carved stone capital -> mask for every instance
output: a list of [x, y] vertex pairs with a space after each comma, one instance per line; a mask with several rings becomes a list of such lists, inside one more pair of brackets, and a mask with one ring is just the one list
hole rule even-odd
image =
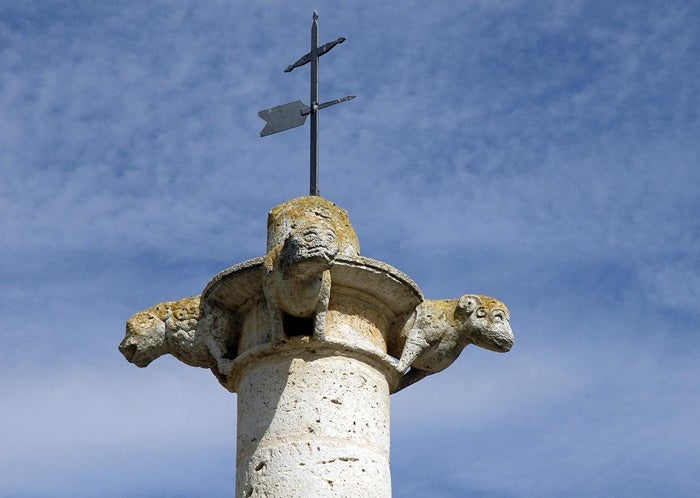
[[452, 300], [425, 300], [418, 286], [406, 275], [387, 264], [359, 255], [359, 243], [346, 211], [317, 196], [296, 198], [273, 209], [268, 216], [267, 255], [235, 265], [213, 277], [200, 296], [162, 303], [134, 315], [127, 323], [126, 336], [118, 348], [128, 360], [143, 368], [162, 354], [170, 354], [187, 364], [210, 369], [225, 388], [238, 394], [237, 496], [390, 496], [389, 447], [389, 395], [449, 366], [469, 344], [505, 353], [514, 344], [506, 305], [491, 297], [469, 294]]

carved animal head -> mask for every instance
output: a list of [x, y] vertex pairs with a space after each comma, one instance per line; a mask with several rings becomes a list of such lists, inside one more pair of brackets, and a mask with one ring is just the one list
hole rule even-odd
[[161, 303], [135, 314], [127, 321], [125, 337], [119, 345], [119, 349], [128, 361], [140, 367], [146, 367], [155, 359], [169, 352], [168, 342], [169, 336], [175, 333], [189, 333], [193, 330], [199, 315], [199, 297], [194, 297], [172, 302]]
[[268, 216], [267, 231], [267, 253], [282, 245], [292, 232], [309, 225], [323, 223], [333, 228], [339, 249], [339, 254], [352, 257], [359, 255], [360, 250], [359, 241], [350, 221], [347, 212], [330, 201], [319, 196], [305, 196], [290, 200], [272, 209]]
[[285, 241], [280, 257], [289, 268], [293, 266], [300, 271], [302, 266], [316, 266], [321, 265], [326, 266], [337, 256], [339, 249], [338, 242], [335, 231], [326, 223], [317, 222], [305, 226], [293, 231]]
[[165, 304], [160, 304], [135, 314], [126, 323], [126, 334], [119, 346], [120, 351], [128, 361], [140, 367], [146, 367], [156, 358], [166, 353], [165, 334], [165, 320], [166, 308]]
[[497, 352], [506, 352], [510, 350], [514, 341], [513, 333], [509, 322], [510, 314], [504, 303], [494, 298], [485, 296], [469, 294], [463, 296], [459, 299], [455, 315], [464, 324], [470, 335], [471, 342], [480, 347]]

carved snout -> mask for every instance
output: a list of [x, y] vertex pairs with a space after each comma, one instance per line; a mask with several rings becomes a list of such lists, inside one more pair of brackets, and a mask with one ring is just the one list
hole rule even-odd
[[479, 334], [475, 334], [472, 339], [473, 344], [492, 351], [504, 353], [509, 351], [512, 347], [514, 342], [514, 336], [510, 324], [505, 320], [503, 324]]
[[159, 355], [155, 354], [149, 354], [148, 352], [140, 351], [139, 345], [132, 340], [128, 335], [120, 344], [118, 348], [127, 361], [141, 368], [147, 367]]
[[303, 227], [291, 233], [285, 241], [280, 254], [281, 266], [286, 272], [292, 272], [296, 278], [305, 278], [314, 277], [330, 268], [339, 251], [338, 239], [332, 228], [319, 223]]
[[137, 313], [127, 322], [125, 336], [119, 345], [118, 348], [127, 361], [134, 364], [139, 367], [146, 367], [155, 359], [163, 354], [165, 327], [164, 322], [156, 317], [148, 310]]
[[125, 338], [120, 344], [118, 348], [119, 350], [126, 359], [128, 361], [131, 363], [133, 362], [133, 359], [137, 351], [138, 347], [137, 345], [130, 342]]

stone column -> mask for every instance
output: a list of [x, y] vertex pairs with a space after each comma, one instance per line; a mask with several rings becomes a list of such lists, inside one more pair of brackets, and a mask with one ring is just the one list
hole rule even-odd
[[350, 496], [386, 498], [391, 496], [390, 459], [390, 394], [399, 380], [395, 362], [387, 353], [387, 338], [398, 323], [402, 323], [422, 300], [420, 290], [406, 275], [385, 264], [357, 255], [359, 245], [345, 213], [331, 203], [318, 198], [301, 198], [274, 209], [268, 223], [268, 255], [286, 241], [290, 233], [311, 224], [331, 220], [338, 248], [330, 266], [330, 294], [321, 338], [314, 322], [318, 317], [295, 317], [283, 312], [282, 334], [276, 331], [269, 299], [265, 299], [265, 278], [271, 278], [264, 258], [238, 265], [217, 276], [204, 291], [202, 299], [237, 313], [239, 317], [239, 350], [222, 382], [230, 390], [238, 394], [237, 474], [236, 497], [297, 497]]
[[162, 303], [134, 315], [127, 323], [126, 336], [118, 347], [127, 360], [143, 368], [162, 354], [171, 354], [188, 365], [209, 368], [226, 389], [238, 394], [238, 413], [236, 497], [391, 497], [391, 483], [389, 461], [390, 428], [389, 395], [449, 366], [469, 343], [501, 353], [509, 350], [513, 342], [507, 307], [497, 299], [471, 294], [448, 300], [425, 300], [419, 288], [404, 274], [389, 265], [359, 255], [359, 242], [345, 211], [325, 199], [313, 196], [294, 199], [273, 209], [268, 216], [267, 255], [234, 266], [215, 276], [200, 296]]
[[249, 363], [241, 372], [238, 385], [238, 420], [236, 496], [251, 497], [298, 497], [349, 496], [386, 498], [391, 496], [389, 393], [387, 378], [390, 371], [386, 366], [349, 348], [319, 347], [310, 350], [300, 343]]

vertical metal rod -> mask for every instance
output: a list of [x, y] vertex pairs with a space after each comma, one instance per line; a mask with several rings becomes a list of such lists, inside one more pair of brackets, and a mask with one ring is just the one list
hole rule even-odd
[[318, 13], [314, 10], [311, 34], [311, 79], [310, 102], [310, 195], [319, 196], [318, 181], [318, 157], [319, 153], [318, 140], [318, 107], [319, 95], [318, 84], [319, 80], [318, 69], [318, 55], [317, 51], [318, 47]]

